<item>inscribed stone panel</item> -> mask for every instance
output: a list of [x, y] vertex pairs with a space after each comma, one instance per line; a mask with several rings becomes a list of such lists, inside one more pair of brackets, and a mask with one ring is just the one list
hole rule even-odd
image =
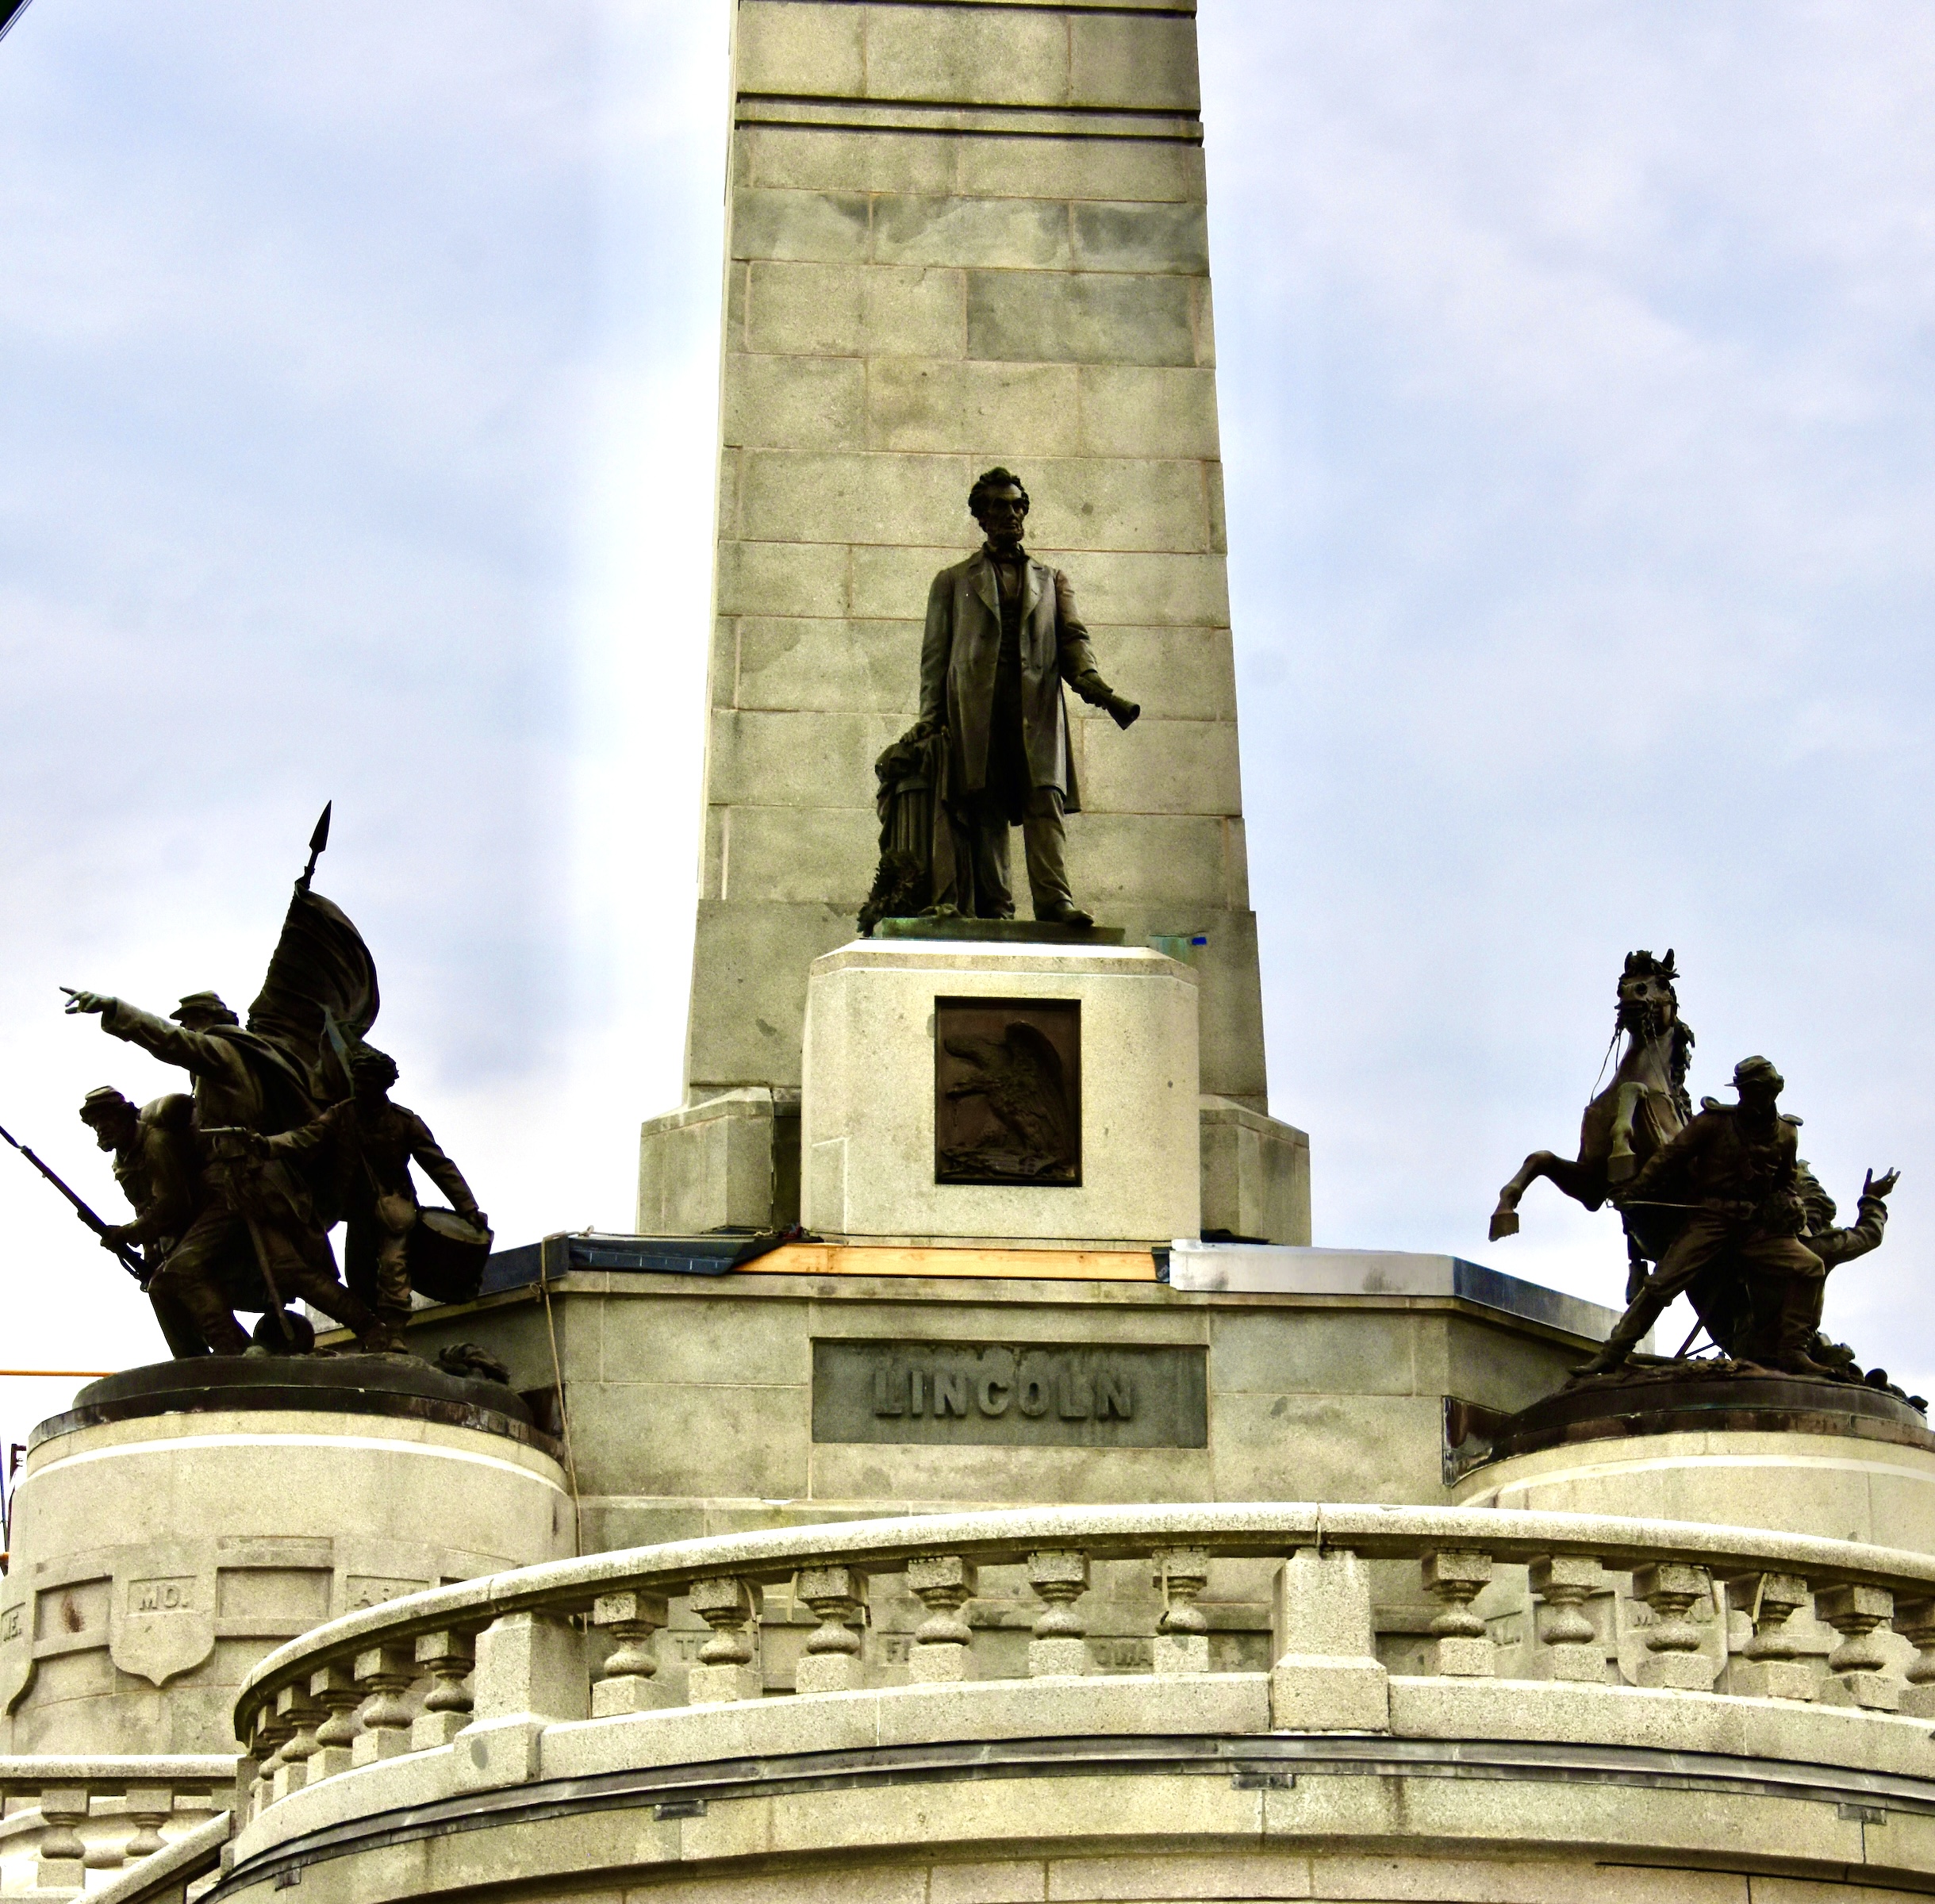
[[816, 1442], [1201, 1448], [1207, 1445], [1206, 1351], [1196, 1345], [1093, 1347], [1085, 1345], [946, 1343], [820, 1338], [813, 1344], [812, 1438]]

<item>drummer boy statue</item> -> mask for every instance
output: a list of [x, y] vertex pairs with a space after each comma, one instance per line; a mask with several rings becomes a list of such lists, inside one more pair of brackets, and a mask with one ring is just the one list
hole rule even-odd
[[421, 1215], [409, 1165], [418, 1164], [460, 1216], [488, 1240], [489, 1224], [461, 1172], [439, 1146], [422, 1117], [388, 1099], [398, 1069], [389, 1055], [363, 1044], [348, 1055], [352, 1093], [301, 1128], [263, 1140], [263, 1147], [271, 1157], [320, 1154], [334, 1178], [341, 1207], [349, 1211], [346, 1268], [351, 1290], [367, 1281], [374, 1288], [358, 1292], [373, 1299], [386, 1349], [408, 1352], [402, 1331], [411, 1308], [407, 1256], [409, 1236]]

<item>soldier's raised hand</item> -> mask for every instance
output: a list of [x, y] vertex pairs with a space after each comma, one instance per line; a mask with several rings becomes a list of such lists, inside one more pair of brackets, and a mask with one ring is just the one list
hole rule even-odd
[[1866, 1173], [1862, 1194], [1864, 1197], [1871, 1197], [1885, 1200], [1899, 1182], [1899, 1171], [1891, 1168], [1879, 1179], [1875, 1178], [1872, 1170]]
[[114, 1002], [110, 996], [64, 987], [59, 988], [67, 995], [68, 1001], [64, 1009], [67, 1015], [103, 1013]]

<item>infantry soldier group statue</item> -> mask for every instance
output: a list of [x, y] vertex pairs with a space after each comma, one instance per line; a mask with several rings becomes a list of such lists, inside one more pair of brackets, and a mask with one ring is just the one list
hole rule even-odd
[[[245, 1025], [214, 992], [191, 993], [165, 1018], [109, 995], [70, 989], [67, 1011], [99, 1016], [103, 1030], [189, 1074], [191, 1093], [163, 1096], [141, 1110], [110, 1086], [90, 1091], [80, 1108], [135, 1213], [130, 1223], [105, 1225], [73, 1199], [104, 1245], [139, 1273], [171, 1352], [178, 1357], [308, 1350], [313, 1330], [286, 1306], [298, 1299], [352, 1331], [363, 1353], [402, 1353], [413, 1280], [448, 1292], [451, 1277], [474, 1284], [490, 1242], [487, 1222], [466, 1180], [417, 1115], [389, 1100], [395, 1063], [364, 1040], [379, 1004], [374, 962], [351, 922], [310, 888], [317, 857], [328, 840], [325, 808], [263, 985]], [[422, 1211], [409, 1173], [414, 1161], [451, 1202], [450, 1211]], [[348, 1281], [339, 1277], [328, 1232], [345, 1222]], [[235, 1312], [262, 1312], [253, 1341]]]

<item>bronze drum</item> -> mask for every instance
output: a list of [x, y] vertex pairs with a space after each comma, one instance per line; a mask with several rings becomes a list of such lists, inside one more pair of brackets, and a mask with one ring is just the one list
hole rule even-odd
[[448, 1209], [424, 1207], [409, 1233], [406, 1245], [408, 1274], [412, 1288], [436, 1302], [451, 1303], [470, 1299], [478, 1296], [482, 1272], [491, 1249], [493, 1233], [472, 1224]]

